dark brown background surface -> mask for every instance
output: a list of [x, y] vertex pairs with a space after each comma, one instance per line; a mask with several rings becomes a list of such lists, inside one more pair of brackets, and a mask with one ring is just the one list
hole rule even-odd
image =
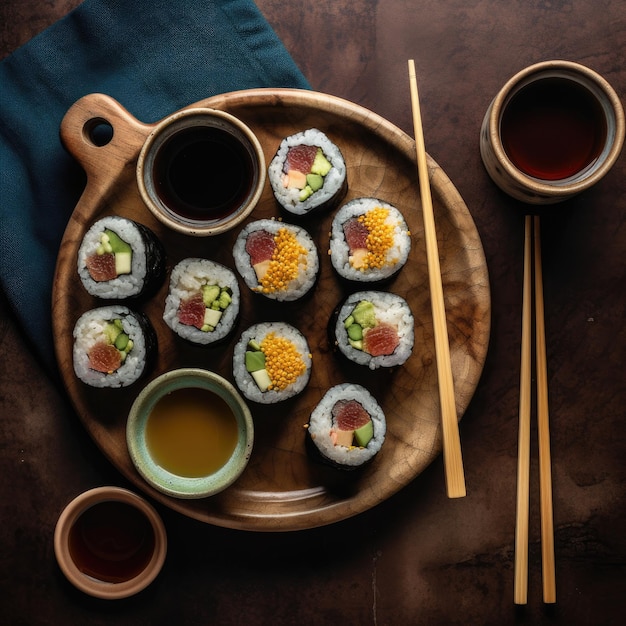
[[[208, 526], [159, 507], [169, 531], [170, 551], [163, 571], [154, 584], [137, 597], [111, 604], [81, 595], [66, 582], [55, 563], [52, 545], [53, 526], [63, 506], [80, 491], [103, 484], [127, 485], [85, 434], [80, 423], [29, 353], [3, 299], [0, 318], [0, 599], [0, 621], [9, 624], [446, 624], [622, 624], [626, 583], [625, 493], [626, 477], [626, 373], [626, 154], [596, 188], [560, 207], [549, 210], [543, 220], [545, 297], [553, 464], [557, 605], [549, 608], [542, 606], [536, 442], [532, 440], [529, 604], [520, 610], [513, 605], [513, 568], [520, 332], [523, 209], [494, 188], [481, 165], [477, 137], [484, 110], [501, 84], [520, 68], [537, 61], [558, 57], [583, 63], [603, 74], [623, 99], [626, 92], [626, 15], [623, 0], [449, 0], [318, 0], [258, 0], [258, 5], [314, 87], [373, 109], [412, 135], [406, 60], [416, 59], [427, 150], [448, 174], [466, 201], [481, 235], [490, 271], [493, 313], [491, 344], [482, 380], [460, 426], [468, 494], [463, 500], [446, 499], [441, 458], [396, 496], [358, 517], [321, 529], [283, 534], [246, 533]], [[0, 7], [0, 56], [5, 56], [79, 3], [70, 1], [2, 0]]]

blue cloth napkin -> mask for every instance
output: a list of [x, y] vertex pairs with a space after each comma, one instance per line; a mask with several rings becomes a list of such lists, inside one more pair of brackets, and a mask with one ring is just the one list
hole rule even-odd
[[205, 97], [240, 89], [260, 87], [286, 87], [309, 88], [308, 83], [252, 0], [86, 0], [83, 4], [0, 63], [0, 280], [4, 291], [36, 353], [47, 367], [55, 369], [50, 316], [52, 281], [57, 252], [66, 223], [85, 185], [84, 173], [62, 147], [59, 137], [59, 125], [68, 108], [83, 95], [100, 91], [113, 97], [138, 119], [148, 124]]

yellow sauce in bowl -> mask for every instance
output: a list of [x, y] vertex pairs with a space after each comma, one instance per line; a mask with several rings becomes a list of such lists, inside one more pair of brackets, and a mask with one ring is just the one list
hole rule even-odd
[[238, 433], [237, 422], [232, 410], [223, 398], [208, 390], [200, 388], [184, 388], [172, 391], [158, 400], [147, 419], [145, 436], [148, 450], [154, 461], [164, 469], [179, 476], [188, 477], [199, 477], [213, 474], [226, 464], [236, 448]]

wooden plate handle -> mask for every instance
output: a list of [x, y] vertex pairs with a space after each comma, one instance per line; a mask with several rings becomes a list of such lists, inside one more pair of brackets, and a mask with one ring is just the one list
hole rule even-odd
[[104, 186], [106, 182], [116, 180], [123, 170], [134, 167], [137, 156], [147, 136], [155, 125], [147, 125], [140, 122], [135, 118], [120, 104], [115, 99], [103, 94], [96, 93], [84, 96], [70, 107], [62, 120], [60, 128], [61, 140], [67, 149], [81, 165], [87, 174], [89, 183], [99, 183]]

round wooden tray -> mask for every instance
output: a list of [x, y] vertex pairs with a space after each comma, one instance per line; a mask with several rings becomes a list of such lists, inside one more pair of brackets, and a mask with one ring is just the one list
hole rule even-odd
[[[166, 229], [155, 220], [141, 201], [135, 179], [136, 158], [144, 140], [154, 126], [139, 122], [110, 97], [95, 93], [84, 97], [68, 110], [61, 127], [62, 140], [87, 173], [87, 185], [67, 226], [59, 251], [53, 290], [53, 327], [58, 365], [71, 400], [89, 434], [114, 465], [141, 490], [175, 510], [202, 521], [226, 527], [264, 531], [298, 530], [333, 523], [369, 509], [398, 491], [423, 471], [441, 451], [440, 413], [422, 217], [413, 139], [375, 113], [339, 98], [313, 92], [288, 89], [255, 89], [220, 95], [193, 104], [227, 111], [245, 121], [258, 136], [269, 164], [283, 137], [313, 126], [321, 130], [340, 147], [346, 161], [349, 190], [345, 200], [372, 195], [392, 203], [404, 214], [412, 234], [412, 250], [407, 265], [386, 288], [406, 298], [415, 316], [415, 348], [406, 364], [392, 371], [375, 371], [347, 366], [332, 352], [327, 337], [327, 321], [348, 290], [333, 272], [327, 252], [332, 213], [312, 216], [298, 222], [307, 228], [318, 245], [321, 263], [319, 281], [312, 296], [297, 304], [273, 305], [250, 293], [242, 282], [242, 309], [239, 324], [230, 341], [217, 347], [194, 347], [173, 334], [161, 319], [168, 280], [150, 300], [137, 306], [149, 315], [159, 338], [158, 360], [143, 381], [121, 390], [98, 390], [86, 386], [75, 377], [72, 364], [72, 329], [83, 311], [103, 304], [86, 293], [76, 275], [76, 257], [84, 233], [93, 221], [111, 213], [125, 216], [149, 226], [166, 245], [168, 270], [185, 256], [204, 256], [234, 268], [231, 251], [238, 230], [211, 238], [190, 238]], [[313, 354], [312, 378], [306, 390], [295, 399], [269, 407], [250, 405], [255, 422], [255, 445], [250, 464], [239, 480], [223, 493], [203, 500], [179, 500], [161, 494], [147, 485], [137, 473], [128, 454], [125, 437], [126, 414], [143, 384], [162, 372], [182, 366], [204, 367], [233, 380], [231, 364], [233, 346], [241, 331], [255, 321], [280, 319], [294, 324], [306, 335]], [[429, 157], [432, 193], [438, 237], [458, 416], [462, 416], [479, 381], [487, 351], [490, 327], [490, 292], [486, 263], [479, 235], [466, 205], [441, 168]], [[359, 382], [369, 389], [385, 409], [388, 431], [382, 450], [370, 465], [357, 472], [338, 472], [311, 460], [305, 451], [305, 428], [310, 412], [330, 386], [342, 382]], [[261, 201], [249, 219], [282, 216], [267, 183]], [[105, 146], [94, 145], [90, 129], [103, 121], [113, 127], [113, 137]]]

